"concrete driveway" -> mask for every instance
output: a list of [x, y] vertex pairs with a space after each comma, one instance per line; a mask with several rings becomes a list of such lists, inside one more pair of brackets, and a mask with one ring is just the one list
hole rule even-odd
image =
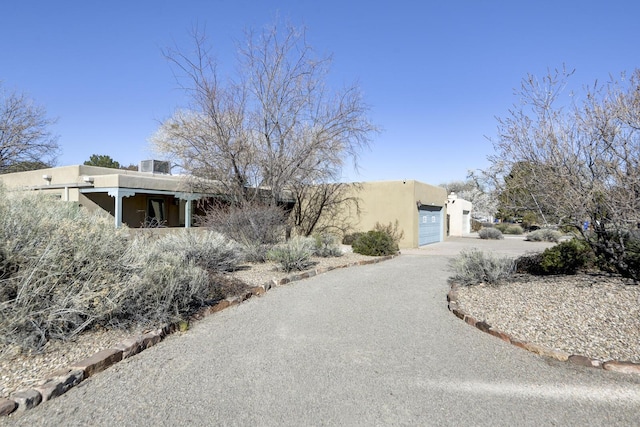
[[169, 336], [165, 341], [85, 381], [62, 396], [14, 418], [0, 420], [1, 425], [287, 425], [343, 425], [350, 426], [405, 425], [506, 426], [523, 425], [628, 426], [640, 423], [640, 377], [580, 367], [536, 356], [469, 326], [448, 312], [446, 303], [448, 260], [463, 247], [477, 246], [511, 255], [546, 246], [519, 240], [487, 241], [460, 238], [403, 253], [399, 258], [377, 264], [339, 270], [274, 289], [264, 295], [200, 321], [186, 334]]

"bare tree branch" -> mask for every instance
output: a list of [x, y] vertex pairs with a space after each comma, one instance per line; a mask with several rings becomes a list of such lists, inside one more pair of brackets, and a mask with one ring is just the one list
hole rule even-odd
[[59, 149], [56, 137], [51, 134], [49, 127], [56, 121], [46, 117], [46, 110], [25, 95], [15, 92], [7, 92], [0, 83], [0, 173], [5, 173], [44, 167], [54, 165]]

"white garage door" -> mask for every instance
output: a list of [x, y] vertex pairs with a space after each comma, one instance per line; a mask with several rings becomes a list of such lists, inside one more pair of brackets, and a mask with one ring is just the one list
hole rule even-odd
[[419, 210], [419, 246], [442, 241], [442, 207], [425, 206], [421, 206]]

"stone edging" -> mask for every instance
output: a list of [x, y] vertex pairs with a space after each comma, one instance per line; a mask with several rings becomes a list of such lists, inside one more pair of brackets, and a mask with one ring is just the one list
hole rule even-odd
[[[112, 348], [102, 350], [87, 358], [74, 363], [70, 366], [59, 370], [33, 388], [12, 393], [9, 398], [0, 398], [0, 416], [31, 409], [43, 402], [50, 400], [63, 394], [86, 379], [129, 357], [133, 356], [158, 343], [167, 336], [181, 329], [180, 321], [135, 337], [129, 338], [117, 344]], [[254, 296], [260, 296], [273, 287], [308, 278], [336, 269], [377, 263], [394, 258], [398, 255], [390, 255], [367, 260], [358, 261], [339, 266], [319, 268], [279, 279], [274, 279], [262, 285], [250, 288], [245, 294], [225, 299], [211, 306], [204, 308], [192, 316], [192, 320], [196, 320], [236, 305]]]
[[561, 361], [587, 367], [598, 368], [621, 373], [640, 374], [640, 363], [624, 361], [610, 360], [604, 361], [596, 359], [592, 359], [582, 355], [575, 355], [536, 344], [515, 339], [504, 332], [492, 327], [484, 321], [479, 321], [466, 313], [459, 307], [457, 298], [458, 288], [458, 284], [451, 284], [451, 288], [447, 295], [448, 308], [455, 316], [482, 331], [501, 339], [506, 342], [539, 355], [552, 358]]

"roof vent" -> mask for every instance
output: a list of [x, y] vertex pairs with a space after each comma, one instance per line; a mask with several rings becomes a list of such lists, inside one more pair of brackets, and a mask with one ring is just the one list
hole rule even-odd
[[144, 160], [140, 162], [139, 171], [142, 172], [151, 173], [164, 174], [171, 175], [170, 163], [168, 161], [150, 160]]

